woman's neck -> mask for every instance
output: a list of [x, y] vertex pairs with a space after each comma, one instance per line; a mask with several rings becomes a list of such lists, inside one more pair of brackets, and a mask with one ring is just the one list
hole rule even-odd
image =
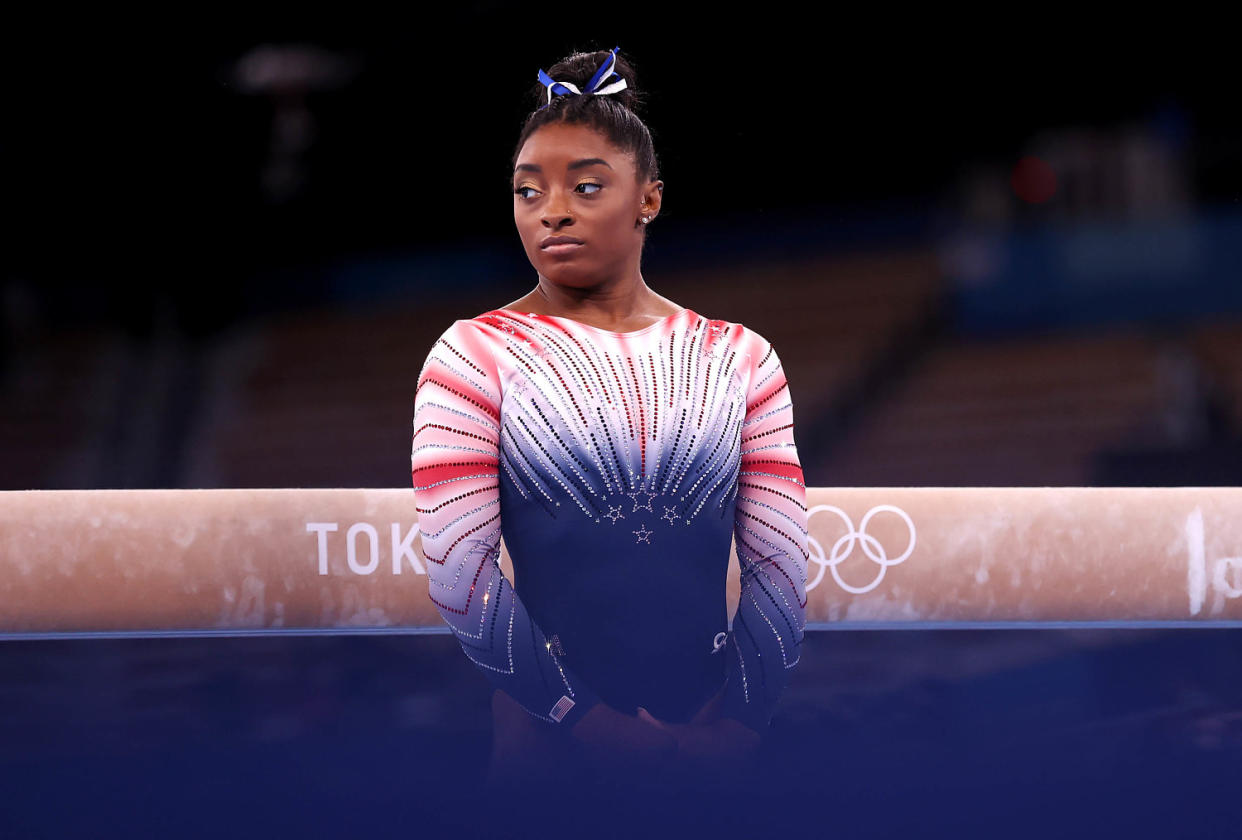
[[546, 309], [546, 314], [561, 314], [574, 317], [586, 316], [597, 320], [620, 321], [643, 313], [651, 304], [656, 297], [640, 276], [635, 281], [607, 288], [580, 289], [560, 287], [541, 277], [531, 296]]
[[535, 290], [504, 308], [541, 314], [568, 317], [606, 330], [627, 331], [647, 326], [651, 320], [672, 314], [682, 309], [676, 303], [653, 292], [645, 283], [640, 275], [636, 281], [623, 288], [601, 289], [576, 289], [557, 286], [541, 276]]

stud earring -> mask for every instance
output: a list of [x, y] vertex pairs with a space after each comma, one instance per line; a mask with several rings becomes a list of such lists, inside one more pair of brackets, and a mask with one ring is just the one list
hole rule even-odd
[[643, 216], [645, 217], [641, 217], [641, 221], [644, 225], [650, 221], [649, 217]]

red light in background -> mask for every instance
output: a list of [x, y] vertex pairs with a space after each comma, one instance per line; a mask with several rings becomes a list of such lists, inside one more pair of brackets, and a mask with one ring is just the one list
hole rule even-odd
[[1015, 166], [1011, 175], [1011, 186], [1017, 196], [1028, 203], [1042, 203], [1053, 197], [1057, 189], [1057, 181], [1055, 173], [1048, 163], [1036, 157], [1027, 156], [1020, 159]]

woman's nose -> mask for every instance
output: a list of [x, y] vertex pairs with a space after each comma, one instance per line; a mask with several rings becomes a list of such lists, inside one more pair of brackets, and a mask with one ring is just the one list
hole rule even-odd
[[546, 205], [542, 218], [543, 226], [555, 229], [573, 223], [574, 219], [572, 214], [568, 208], [565, 199], [554, 194]]

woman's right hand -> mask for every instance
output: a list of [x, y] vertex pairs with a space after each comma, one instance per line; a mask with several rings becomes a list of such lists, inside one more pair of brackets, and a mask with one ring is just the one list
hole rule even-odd
[[675, 736], [634, 716], [624, 714], [602, 702], [596, 705], [574, 725], [570, 732], [571, 737], [587, 761], [599, 769], [620, 771], [624, 773], [647, 773], [661, 770], [671, 761], [677, 752], [678, 742]]

